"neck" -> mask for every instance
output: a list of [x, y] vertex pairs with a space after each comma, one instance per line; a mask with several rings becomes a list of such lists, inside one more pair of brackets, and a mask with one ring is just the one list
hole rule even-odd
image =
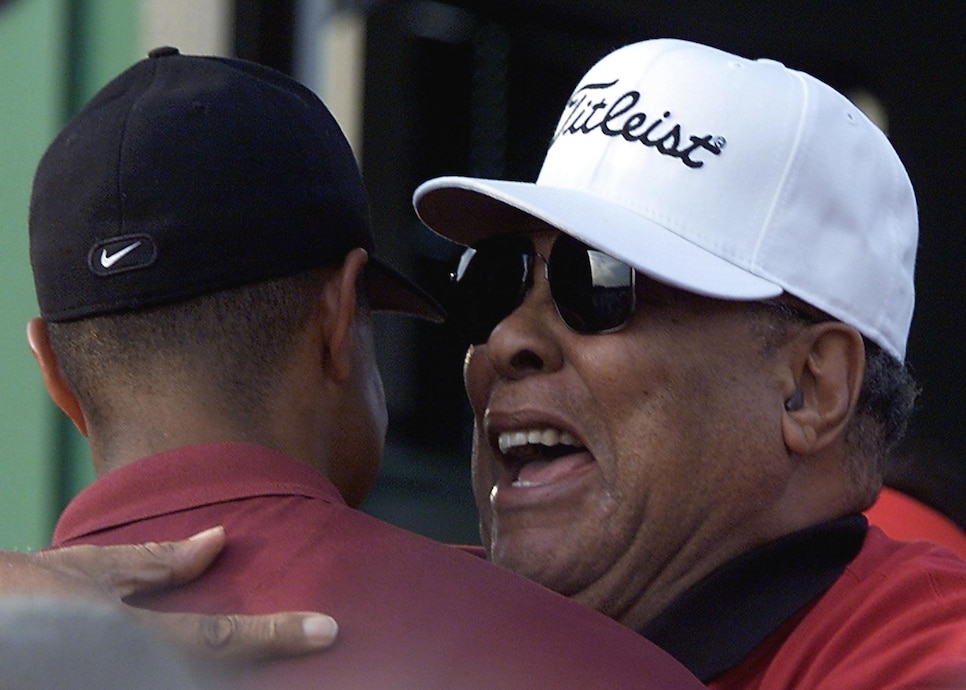
[[226, 420], [215, 418], [210, 409], [198, 410], [188, 406], [175, 410], [162, 405], [149, 405], [151, 411], [148, 416], [130, 412], [114, 422], [90, 427], [89, 439], [95, 471], [98, 476], [146, 457], [177, 448], [200, 444], [236, 441], [276, 447], [272, 439], [252, 429], [242, 429]]
[[241, 419], [231, 414], [222, 401], [205, 396], [178, 395], [171, 398], [163, 394], [141, 393], [135, 398], [137, 403], [119, 404], [108, 422], [89, 426], [89, 440], [95, 472], [99, 476], [145, 457], [178, 448], [202, 444], [240, 442], [267, 447], [299, 460], [325, 473], [327, 469], [326, 452], [317, 425], [294, 423], [276, 406], [266, 404]]

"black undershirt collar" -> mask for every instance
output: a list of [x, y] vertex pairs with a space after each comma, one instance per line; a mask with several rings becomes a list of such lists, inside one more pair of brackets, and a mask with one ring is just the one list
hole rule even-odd
[[737, 665], [769, 635], [800, 610], [830, 587], [859, 552], [869, 524], [863, 515], [852, 515], [796, 532], [754, 549], [725, 564], [705, 577], [676, 600], [657, 618], [640, 630], [642, 634], [676, 658], [705, 683]]

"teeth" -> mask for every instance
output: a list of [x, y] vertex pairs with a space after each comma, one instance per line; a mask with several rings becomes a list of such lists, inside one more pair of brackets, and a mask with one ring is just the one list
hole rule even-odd
[[500, 451], [504, 453], [508, 450], [513, 447], [525, 445], [527, 442], [528, 434], [525, 432], [507, 432], [500, 434], [498, 439]]
[[512, 448], [528, 445], [542, 445], [550, 447], [558, 445], [565, 445], [575, 447], [580, 447], [576, 440], [570, 433], [551, 428], [540, 429], [522, 430], [501, 433], [498, 438], [500, 452], [505, 453]]

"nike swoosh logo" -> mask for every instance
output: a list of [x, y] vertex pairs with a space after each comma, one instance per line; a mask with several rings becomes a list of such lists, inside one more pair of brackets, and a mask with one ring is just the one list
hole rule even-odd
[[106, 269], [112, 267], [115, 263], [142, 244], [142, 241], [139, 240], [123, 248], [112, 254], [108, 255], [106, 249], [103, 249], [100, 259], [101, 266]]

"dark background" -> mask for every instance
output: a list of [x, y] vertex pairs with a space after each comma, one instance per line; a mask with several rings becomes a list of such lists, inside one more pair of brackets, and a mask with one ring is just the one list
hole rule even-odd
[[[487, 2], [393, 1], [340, 3], [366, 12], [367, 30], [363, 158], [380, 252], [411, 272], [445, 300], [445, 277], [455, 252], [420, 226], [410, 207], [411, 192], [421, 181], [443, 174], [467, 174], [533, 181], [565, 100], [582, 74], [600, 57], [622, 44], [660, 36], [698, 41], [751, 58], [768, 57], [811, 73], [846, 93], [861, 88], [875, 95], [887, 109], [889, 135], [905, 164], [918, 194], [921, 228], [917, 275], [917, 305], [907, 358], [923, 389], [919, 411], [902, 453], [890, 469], [888, 482], [939, 508], [966, 527], [966, 440], [962, 434], [966, 396], [966, 296], [963, 261], [966, 254], [961, 212], [966, 155], [964, 79], [966, 64], [966, 4], [960, 0], [872, 0], [828, 1], [684, 0], [677, 2], [562, 0], [491, 0]], [[464, 347], [446, 327], [418, 324], [396, 317], [380, 317], [379, 332], [392, 425], [384, 470], [366, 509], [391, 521], [447, 541], [475, 541], [475, 516], [468, 487], [469, 417], [460, 375]], [[291, 72], [293, 0], [239, 0], [236, 11], [236, 53]]]

